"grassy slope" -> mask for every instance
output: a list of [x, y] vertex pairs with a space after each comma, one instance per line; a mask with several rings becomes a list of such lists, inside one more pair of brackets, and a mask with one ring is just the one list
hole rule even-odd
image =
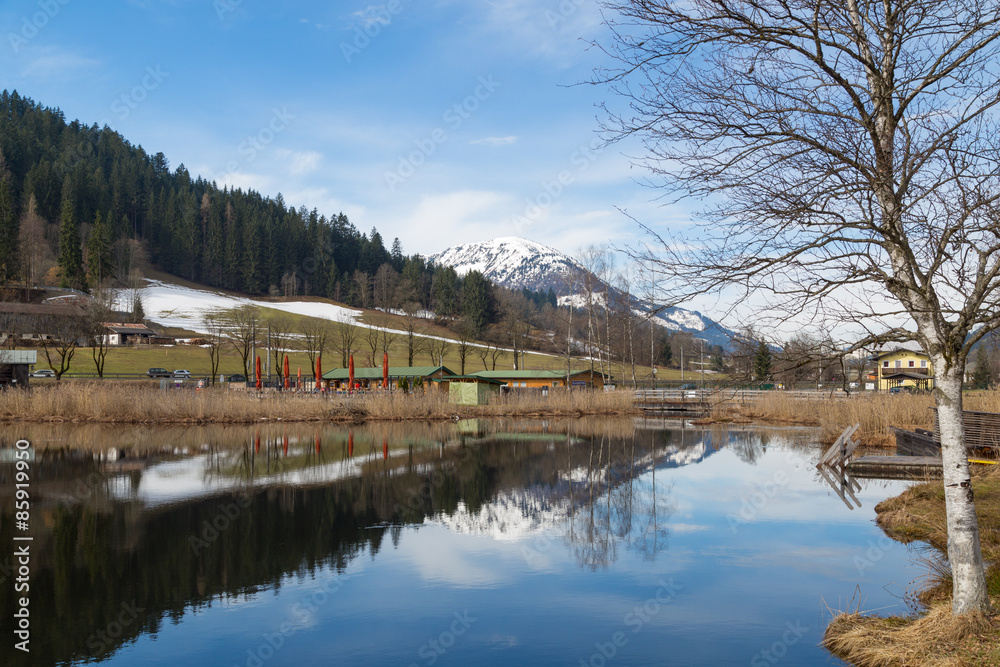
[[[105, 374], [145, 373], [150, 367], [162, 367], [168, 370], [186, 369], [196, 376], [206, 376], [210, 370], [210, 358], [207, 349], [185, 345], [132, 348], [116, 348], [111, 350], [106, 361]], [[565, 370], [565, 358], [527, 351], [524, 361], [527, 369]], [[402, 331], [406, 327], [404, 317], [366, 309], [361, 318], [362, 322]], [[396, 333], [389, 350], [390, 365], [407, 366], [408, 357], [405, 336]], [[224, 374], [243, 373], [242, 360], [230, 345], [224, 349], [219, 372]], [[95, 373], [90, 349], [79, 349], [73, 360], [69, 373]], [[194, 289], [210, 289], [203, 286], [149, 267], [143, 268], [148, 277]], [[417, 334], [453, 338], [453, 334], [446, 328], [425, 320], [419, 320], [416, 327]], [[292, 375], [300, 366], [305, 377], [309, 372], [310, 362], [305, 352], [293, 352], [288, 356]], [[355, 364], [362, 367], [369, 364], [368, 347], [363, 337], [365, 329], [359, 327]], [[453, 343], [445, 353], [444, 365], [457, 373], [462, 369], [456, 347]], [[465, 361], [467, 374], [486, 369], [475, 347]], [[324, 356], [323, 370], [342, 367], [340, 355], [330, 347]], [[285, 317], [299, 326], [310, 317], [264, 308], [264, 314]], [[414, 356], [413, 365], [438, 365], [427, 350], [421, 350]], [[658, 380], [682, 380], [680, 370], [657, 368]], [[512, 354], [506, 353], [497, 361], [496, 370], [513, 368]], [[199, 336], [194, 332], [166, 328], [169, 335], [185, 338]], [[310, 301], [347, 306], [321, 297], [296, 297], [293, 301]], [[591, 368], [590, 360], [574, 359], [571, 364], [573, 371]], [[651, 377], [651, 368], [636, 367], [636, 379], [644, 380]], [[700, 376], [692, 370], [684, 373], [685, 381], [698, 381]], [[236, 292], [212, 288], [212, 291], [239, 297], [249, 296]], [[278, 299], [253, 297], [257, 301], [282, 301]], [[39, 368], [47, 368], [44, 358], [40, 355]], [[612, 372], [617, 377], [622, 369], [616, 364]], [[718, 376], [706, 373], [706, 382]], [[381, 365], [381, 355], [377, 355], [376, 365]], [[487, 359], [489, 370], [493, 368], [491, 360]], [[626, 380], [630, 380], [631, 372], [628, 368]], [[262, 363], [267, 364], [261, 351]]]

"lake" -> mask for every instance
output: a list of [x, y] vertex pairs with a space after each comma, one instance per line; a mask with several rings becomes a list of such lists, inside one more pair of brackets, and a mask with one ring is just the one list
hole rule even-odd
[[[888, 540], [874, 522], [874, 504], [905, 489], [904, 482], [862, 481], [858, 508], [850, 509], [814, 468], [821, 451], [811, 429], [707, 428], [659, 418], [367, 425], [353, 428], [301, 424], [221, 427], [16, 426], [35, 448], [31, 471], [30, 654], [15, 650], [11, 614], [4, 613], [0, 664], [217, 665], [251, 667], [278, 665], [842, 665], [818, 645], [834, 610], [860, 607], [878, 613], [913, 613], [912, 594], [927, 571], [919, 549]], [[0, 543], [9, 555], [15, 538], [13, 433], [0, 442]], [[17, 605], [11, 557], [0, 559], [4, 611]]]

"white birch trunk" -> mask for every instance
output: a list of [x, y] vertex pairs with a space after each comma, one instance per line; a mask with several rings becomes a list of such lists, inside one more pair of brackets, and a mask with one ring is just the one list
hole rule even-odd
[[953, 573], [953, 590], [952, 613], [958, 615], [989, 609], [979, 532], [965, 442], [962, 409], [962, 379], [964, 363], [949, 366], [945, 357], [933, 358], [935, 372], [937, 413], [941, 438], [948, 539], [948, 559]]

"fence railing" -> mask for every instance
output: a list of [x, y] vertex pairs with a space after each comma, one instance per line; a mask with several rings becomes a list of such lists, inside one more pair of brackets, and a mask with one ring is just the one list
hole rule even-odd
[[850, 395], [838, 388], [833, 390], [797, 390], [793, 391], [779, 390], [719, 389], [693, 389], [689, 390], [671, 389], [643, 389], [635, 391], [636, 401], [650, 403], [661, 402], [678, 402], [682, 401], [699, 402], [706, 401], [713, 397], [719, 400], [724, 400], [745, 402], [765, 396], [779, 396], [805, 400], [825, 400], [846, 398]]

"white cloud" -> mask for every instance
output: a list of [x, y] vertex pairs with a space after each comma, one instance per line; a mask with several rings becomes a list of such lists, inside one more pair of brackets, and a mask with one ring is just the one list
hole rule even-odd
[[508, 145], [515, 143], [517, 140], [517, 136], [508, 136], [504, 137], [488, 137], [481, 139], [471, 141], [470, 143], [474, 145], [487, 145], [493, 147]]
[[98, 60], [89, 58], [48, 46], [40, 51], [41, 55], [29, 61], [25, 66], [22, 72], [23, 76], [41, 78], [59, 78], [67, 76], [76, 70], [96, 67], [102, 63]]

